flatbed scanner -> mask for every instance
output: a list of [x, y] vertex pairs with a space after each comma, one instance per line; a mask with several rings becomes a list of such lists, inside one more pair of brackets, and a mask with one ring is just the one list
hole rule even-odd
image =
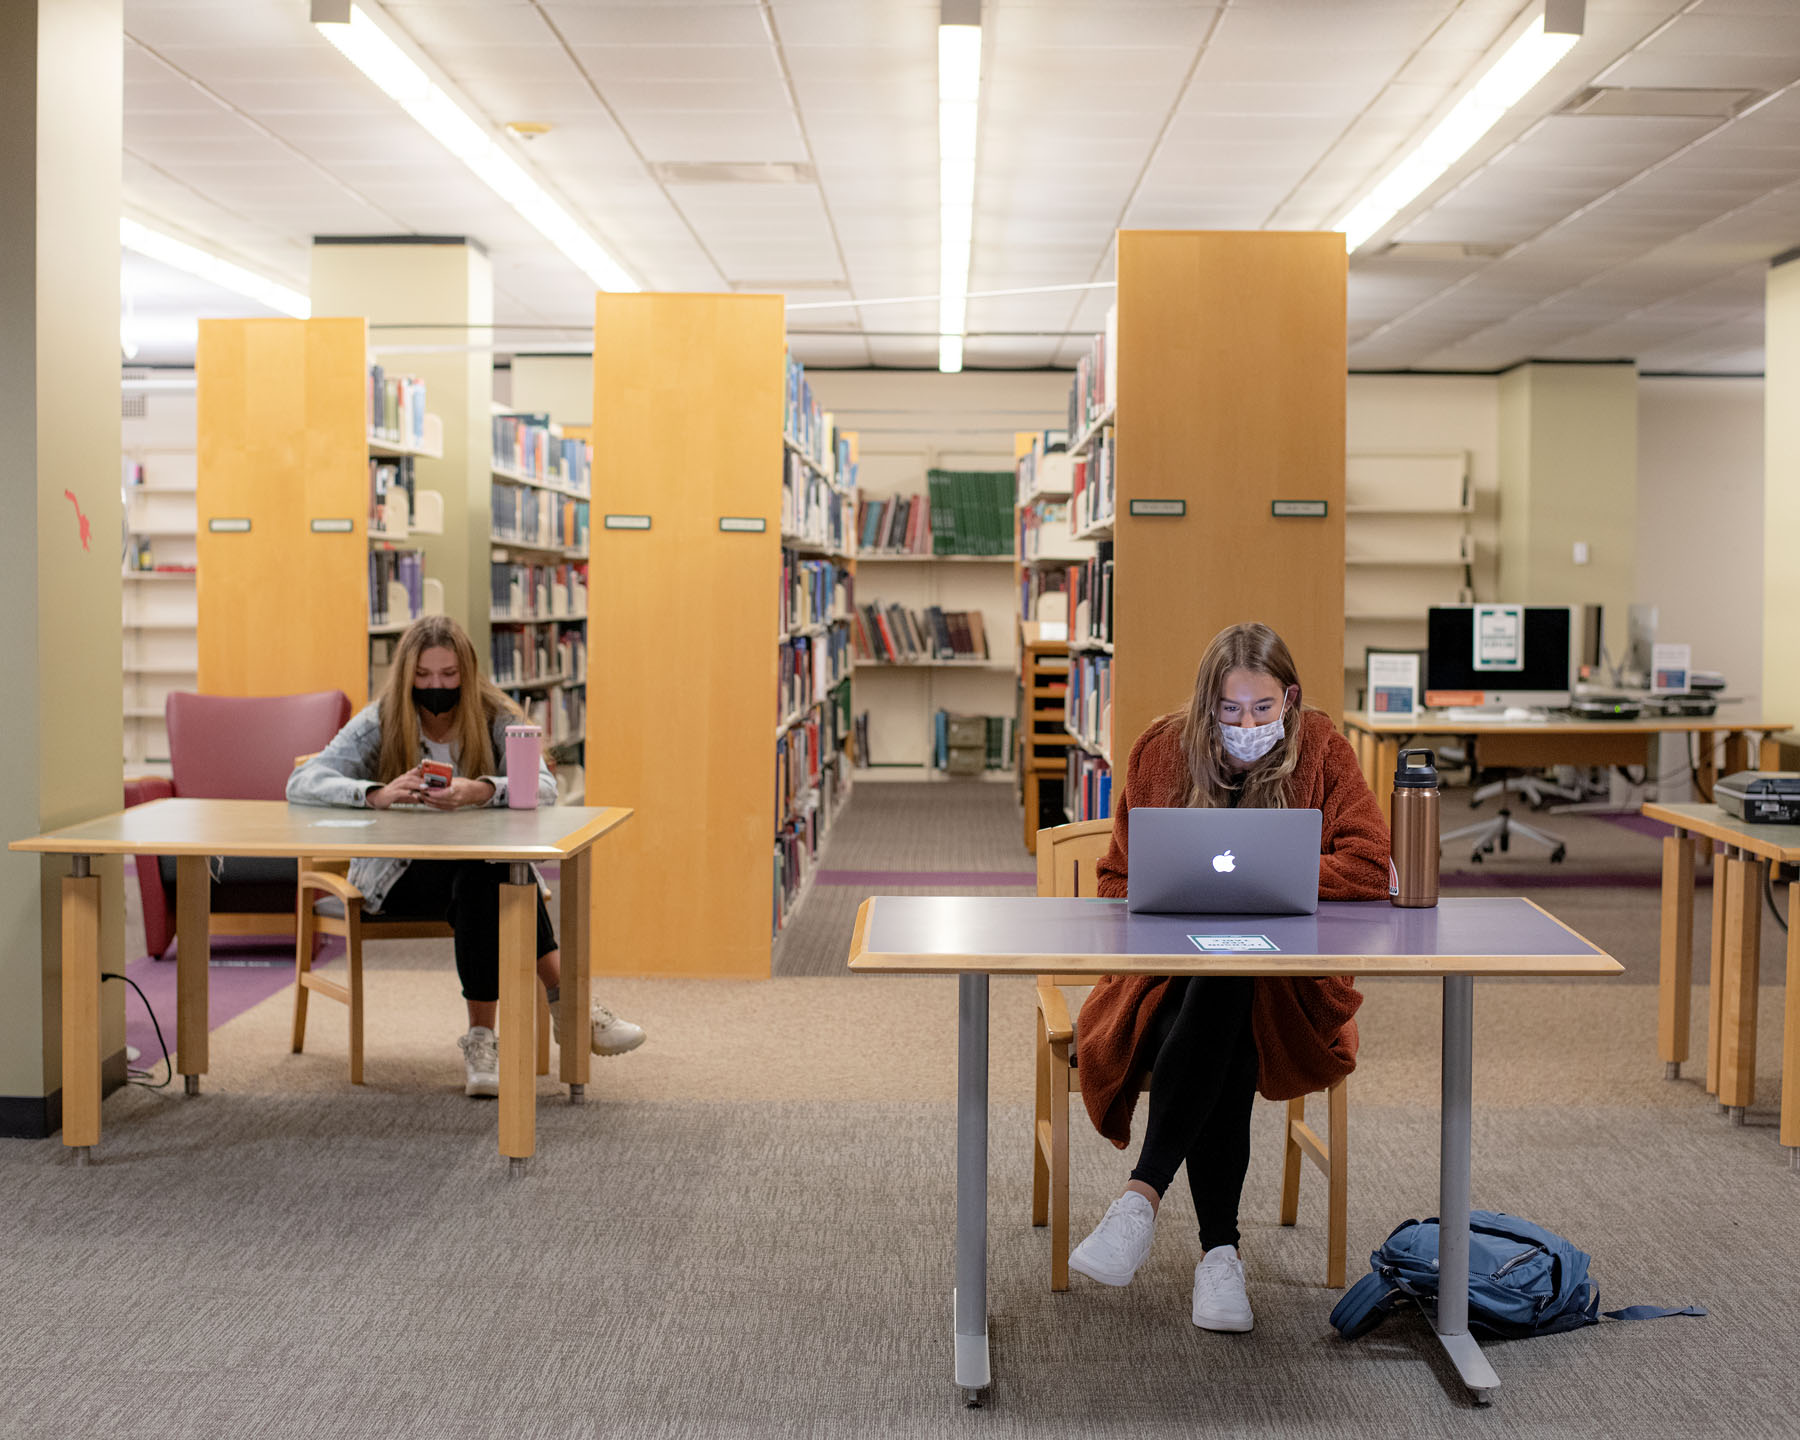
[[1800, 824], [1800, 772], [1740, 771], [1716, 781], [1713, 793], [1715, 803], [1728, 813], [1746, 822]]

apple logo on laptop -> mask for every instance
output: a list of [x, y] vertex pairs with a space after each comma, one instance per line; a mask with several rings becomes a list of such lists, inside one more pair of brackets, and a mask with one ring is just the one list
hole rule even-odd
[[1212, 865], [1216, 872], [1223, 873], [1231, 873], [1235, 867], [1235, 861], [1232, 853], [1229, 849], [1223, 853], [1213, 858]]

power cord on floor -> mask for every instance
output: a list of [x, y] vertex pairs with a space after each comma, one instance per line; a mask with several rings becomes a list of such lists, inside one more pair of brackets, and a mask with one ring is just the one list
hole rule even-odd
[[172, 1083], [172, 1061], [159, 1023], [147, 997], [135, 981], [124, 975], [111, 972], [102, 972], [101, 980], [121, 980], [132, 988], [138, 995], [151, 1019], [155, 1033], [162, 1051], [166, 1077], [160, 1082], [151, 1082], [152, 1071], [127, 1069], [127, 1078], [129, 1083], [155, 1090], [165, 1088]]

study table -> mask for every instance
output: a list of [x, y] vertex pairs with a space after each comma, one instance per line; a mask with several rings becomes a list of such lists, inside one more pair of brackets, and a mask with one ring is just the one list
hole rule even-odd
[[[62, 969], [63, 1141], [85, 1165], [100, 1137], [101, 1100], [99, 915], [101, 882], [91, 871], [91, 856], [106, 854], [172, 854], [177, 863], [177, 1059], [187, 1095], [196, 1095], [208, 1066], [209, 856], [482, 860], [508, 865], [499, 904], [499, 1148], [511, 1175], [521, 1174], [535, 1147], [535, 1061], [536, 861], [561, 865], [561, 949], [575, 962], [565, 965], [559, 1002], [564, 1035], [586, 1034], [590, 989], [592, 845], [631, 817], [631, 809], [615, 807], [468, 808], [444, 813], [410, 807], [372, 810], [287, 804], [279, 801], [168, 798], [11, 843], [11, 850], [72, 856], [74, 872], [61, 881]], [[561, 1048], [560, 1076], [580, 1101], [589, 1075], [589, 1046], [574, 1043]]]
[[861, 973], [954, 974], [959, 978], [954, 1375], [967, 1403], [979, 1403], [991, 1380], [987, 1327], [987, 1129], [989, 976], [994, 974], [1085, 973], [1172, 975], [1441, 977], [1443, 984], [1440, 1163], [1440, 1297], [1434, 1326], [1442, 1344], [1476, 1402], [1485, 1404], [1500, 1382], [1468, 1329], [1470, 1143], [1474, 980], [1479, 976], [1611, 976], [1622, 972], [1620, 964], [1528, 900], [1517, 898], [1444, 899], [1432, 909], [1400, 909], [1385, 902], [1322, 902], [1315, 916], [1132, 915], [1119, 900], [1036, 898], [879, 896], [862, 902], [852, 940], [848, 968]]
[[1779, 746], [1772, 736], [1789, 728], [1789, 723], [1732, 717], [1720, 713], [1706, 717], [1649, 717], [1627, 720], [1588, 720], [1554, 716], [1530, 720], [1452, 718], [1442, 712], [1422, 711], [1416, 719], [1389, 718], [1364, 712], [1344, 714], [1343, 726], [1358, 755], [1365, 777], [1381, 804], [1384, 815], [1390, 815], [1393, 781], [1399, 751], [1409, 738], [1474, 740], [1480, 764], [1499, 767], [1544, 768], [1555, 766], [1645, 766], [1655, 775], [1657, 738], [1672, 733], [1699, 735], [1699, 753], [1695, 768], [1708, 795], [1718, 772], [1713, 758], [1714, 736], [1726, 737], [1724, 774], [1752, 767], [1749, 736], [1758, 735], [1757, 767], [1779, 768]]
[[[1674, 827], [1663, 843], [1658, 1043], [1667, 1078], [1676, 1079], [1687, 1056], [1690, 1019], [1695, 848], [1698, 840], [1723, 848], [1714, 869], [1709, 988], [1708, 1042], [1705, 1086], [1737, 1124], [1754, 1100], [1762, 905], [1768, 865], [1800, 867], [1800, 825], [1743, 822], [1714, 805], [1646, 803], [1641, 814]], [[1789, 919], [1779, 1135], [1793, 1165], [1800, 1169], [1800, 931], [1794, 928], [1800, 885], [1800, 878], [1789, 885]]]

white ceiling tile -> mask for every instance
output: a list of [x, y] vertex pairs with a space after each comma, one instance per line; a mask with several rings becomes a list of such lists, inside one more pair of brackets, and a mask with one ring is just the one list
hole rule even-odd
[[656, 45], [610, 46], [577, 43], [574, 47], [575, 58], [603, 89], [614, 81], [672, 80], [681, 81], [779, 81], [780, 71], [772, 45]]

